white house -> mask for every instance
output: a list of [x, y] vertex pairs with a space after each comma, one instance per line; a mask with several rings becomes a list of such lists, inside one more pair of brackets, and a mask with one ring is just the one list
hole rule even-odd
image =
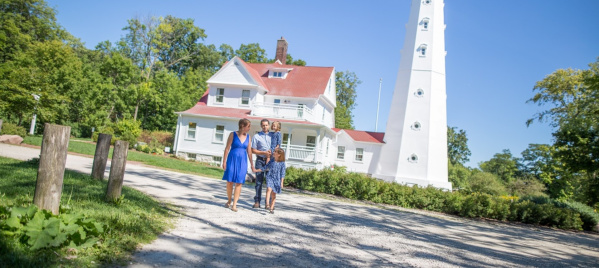
[[445, 73], [444, 4], [442, 0], [412, 0], [411, 9], [404, 46], [401, 52], [400, 66], [385, 133], [334, 128], [334, 111], [336, 104], [335, 67], [315, 67], [286, 65], [287, 43], [282, 37], [277, 43], [276, 62], [269, 64], [246, 63], [237, 56], [230, 60], [208, 80], [208, 90], [196, 105], [188, 110], [179, 113], [174, 148], [176, 155], [221, 165], [227, 135], [238, 128], [238, 120], [245, 117], [252, 122], [252, 134], [260, 131], [259, 123], [262, 118], [282, 123], [283, 142], [282, 147], [286, 151], [287, 165], [319, 169], [336, 165], [346, 166], [349, 171], [365, 173], [380, 179], [411, 185], [432, 186], [452, 190], [447, 177], [447, 126]]
[[[309, 168], [320, 168], [342, 163], [351, 164], [355, 162], [338, 161], [337, 145], [338, 132], [344, 133], [343, 130], [334, 129], [334, 110], [336, 106], [335, 68], [285, 65], [287, 43], [283, 38], [277, 44], [277, 62], [268, 64], [247, 63], [235, 56], [207, 81], [208, 89], [195, 106], [183, 112], [179, 112], [174, 148], [176, 155], [190, 159], [217, 164], [221, 164], [226, 141], [230, 132], [237, 130], [239, 118], [248, 118], [252, 123], [251, 135], [260, 131], [259, 122], [264, 118], [282, 123], [282, 148], [286, 150], [287, 165]], [[349, 169], [367, 173], [369, 169], [363, 167], [368, 164], [361, 160]], [[345, 145], [347, 156], [357, 146]], [[366, 156], [372, 155], [372, 151], [361, 151]]]

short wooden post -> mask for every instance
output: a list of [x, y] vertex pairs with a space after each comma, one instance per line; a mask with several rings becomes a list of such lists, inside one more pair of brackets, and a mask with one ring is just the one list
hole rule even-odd
[[68, 145], [70, 136], [70, 131], [71, 127], [67, 126], [54, 125], [46, 123], [44, 129], [35, 192], [33, 202], [41, 209], [50, 210], [53, 214], [58, 215], [62, 190], [64, 173], [66, 162]]
[[110, 143], [112, 136], [108, 134], [100, 133], [98, 137], [93, 163], [91, 176], [95, 179], [103, 180], [109, 153]]
[[109, 201], [113, 201], [118, 199], [121, 194], [122, 187], [126, 164], [126, 162], [128, 151], [128, 142], [120, 140], [117, 140], [114, 147], [109, 177], [106, 195], [106, 199]]

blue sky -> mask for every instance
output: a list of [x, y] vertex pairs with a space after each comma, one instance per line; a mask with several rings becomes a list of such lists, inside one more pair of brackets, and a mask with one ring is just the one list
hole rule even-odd
[[[525, 121], [543, 108], [525, 102], [533, 95], [534, 83], [560, 68], [586, 69], [599, 55], [599, 1], [595, 0], [504, 0], [500, 1], [476, 0], [445, 0], [446, 41], [447, 111], [449, 125], [466, 131], [472, 153], [468, 165], [474, 167], [506, 148], [517, 157], [531, 143], [550, 143], [552, 130], [548, 125], [537, 122], [526, 128]], [[277, 39], [284, 35], [289, 44], [288, 52], [296, 59], [303, 59], [311, 66], [334, 66], [338, 72], [348, 70], [356, 73], [362, 82], [357, 91], [357, 106], [354, 112], [355, 129], [373, 131], [375, 127], [379, 78], [383, 78], [378, 130], [384, 132], [400, 59], [399, 52], [403, 45], [410, 4], [409, 0], [347, 1], [338, 0], [266, 1], [150, 1], [146, 0], [96, 1], [50, 0], [49, 5], [57, 10], [57, 21], [90, 48], [105, 40], [116, 42], [121, 38], [127, 20], [136, 17], [161, 16], [172, 15], [176, 17], [194, 19], [196, 26], [206, 30], [205, 44], [229, 44], [236, 50], [241, 44], [258, 43], [265, 49], [269, 58], [274, 58]]]

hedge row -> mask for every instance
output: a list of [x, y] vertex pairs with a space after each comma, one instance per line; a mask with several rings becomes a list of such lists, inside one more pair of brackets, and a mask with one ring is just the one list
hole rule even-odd
[[508, 197], [502, 197], [479, 193], [446, 192], [432, 187], [423, 188], [416, 186], [411, 187], [394, 183], [385, 182], [356, 173], [346, 173], [344, 169], [307, 170], [290, 167], [286, 170], [285, 185], [310, 191], [336, 195], [357, 200], [366, 200], [379, 203], [446, 213], [471, 218], [484, 218], [548, 226], [564, 229], [583, 230], [592, 230], [597, 224], [598, 215], [590, 207], [586, 206], [589, 210], [583, 211], [583, 204], [577, 203], [578, 209], [573, 206], [562, 205], [552, 202], [535, 202], [531, 200], [522, 200], [518, 201]]

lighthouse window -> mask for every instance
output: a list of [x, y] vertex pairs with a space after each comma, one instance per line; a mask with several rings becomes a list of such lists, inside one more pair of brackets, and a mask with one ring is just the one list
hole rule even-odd
[[419, 122], [415, 122], [412, 126], [412, 129], [415, 130], [420, 130], [421, 128], [421, 124]]
[[421, 23], [422, 27], [423, 32], [424, 31], [427, 31], [428, 29], [430, 19], [427, 17], [425, 18], [423, 18]]
[[409, 158], [409, 162], [416, 163], [418, 162], [418, 156], [416, 154], [412, 154]]
[[421, 55], [424, 56], [426, 55], [426, 48], [424, 47], [422, 48], [421, 49]]
[[424, 29], [428, 29], [428, 21], [426, 21], [423, 23], [423, 27]]
[[424, 3], [424, 4], [428, 4], [427, 5], [431, 3], [431, 0], [425, 0]]
[[424, 95], [424, 90], [420, 89], [418, 89], [415, 93], [416, 97], [423, 97]]

